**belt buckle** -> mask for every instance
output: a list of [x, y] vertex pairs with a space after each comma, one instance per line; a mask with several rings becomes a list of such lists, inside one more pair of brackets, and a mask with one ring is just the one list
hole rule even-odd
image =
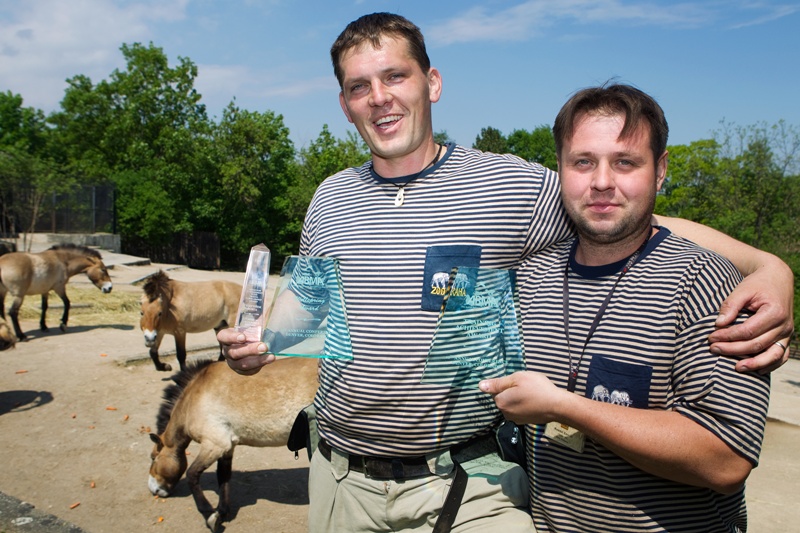
[[384, 460], [366, 457], [362, 457], [362, 466], [365, 477], [376, 480], [403, 480], [406, 478], [404, 465], [401, 459], [396, 458]]
[[365, 477], [369, 479], [382, 480], [391, 479], [391, 477], [387, 477], [384, 469], [380, 468], [381, 463], [372, 458], [363, 455], [361, 458], [362, 467]]

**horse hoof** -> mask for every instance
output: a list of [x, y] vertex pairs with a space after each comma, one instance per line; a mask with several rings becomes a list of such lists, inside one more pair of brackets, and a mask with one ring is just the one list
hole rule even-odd
[[49, 330], [50, 329], [46, 326], [42, 325], [41, 327], [40, 325], [40, 330], [44, 332], [48, 332]]
[[67, 328], [66, 324], [64, 324], [62, 323], [59, 327], [59, 328], [62, 332], [66, 332]]
[[207, 527], [213, 532], [216, 532], [218, 528], [221, 524], [220, 516], [218, 512], [214, 512], [207, 518], [206, 523]]
[[156, 370], [168, 372], [173, 370], [170, 364], [164, 364], [157, 368], [158, 369]]

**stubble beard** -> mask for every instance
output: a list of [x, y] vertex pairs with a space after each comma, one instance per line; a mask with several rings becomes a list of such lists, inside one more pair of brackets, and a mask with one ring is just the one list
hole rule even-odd
[[598, 247], [606, 247], [618, 245], [625, 246], [634, 240], [638, 241], [640, 235], [645, 234], [650, 227], [655, 201], [654, 197], [650, 207], [646, 212], [636, 213], [628, 213], [616, 223], [609, 225], [603, 221], [598, 222], [590, 220], [586, 217], [569, 209], [568, 212], [574, 223], [580, 242], [584, 245]]

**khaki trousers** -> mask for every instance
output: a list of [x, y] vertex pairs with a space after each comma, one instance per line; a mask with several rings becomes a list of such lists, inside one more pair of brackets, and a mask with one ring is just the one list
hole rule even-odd
[[[356, 533], [397, 531], [430, 533], [438, 517], [454, 476], [453, 464], [449, 452], [429, 455], [429, 466], [434, 473], [427, 477], [397, 481], [368, 479], [363, 473], [348, 470], [348, 454], [333, 448], [330, 462], [318, 450], [312, 457], [309, 478], [309, 533]], [[469, 477], [465, 493], [451, 533], [536, 533], [528, 510], [528, 479], [524, 469], [514, 463], [504, 462], [494, 453], [462, 464]]]

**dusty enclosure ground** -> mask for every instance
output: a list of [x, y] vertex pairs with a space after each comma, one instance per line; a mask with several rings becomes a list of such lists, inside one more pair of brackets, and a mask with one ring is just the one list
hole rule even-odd
[[[79, 276], [67, 289], [74, 306], [67, 333], [58, 331], [59, 299], [51, 297], [47, 334], [38, 331], [38, 297], [28, 297], [23, 328], [31, 338], [14, 349], [0, 353], [0, 448], [4, 467], [0, 469], [0, 491], [76, 525], [90, 533], [149, 531], [174, 532], [207, 531], [183, 479], [172, 497], [165, 499], [153, 497], [146, 486], [152, 445], [147, 433], [153, 430], [164, 387], [169, 383], [169, 374], [156, 372], [146, 353], [138, 323], [140, 286], [122, 282], [120, 269], [111, 272], [116, 287], [110, 295], [103, 295]], [[235, 453], [232, 486], [233, 517], [224, 525], [228, 533], [245, 532], [292, 533], [306, 531], [308, 460], [302, 453], [298, 461], [285, 447], [266, 449], [239, 447]], [[761, 463], [748, 482], [751, 533], [795, 531], [800, 520], [800, 506], [796, 505], [800, 474], [800, 427], [789, 424], [770, 422]], [[213, 332], [189, 335], [190, 358], [216, 357]], [[170, 274], [179, 279], [236, 279], [236, 274], [185, 270]], [[20, 517], [0, 514], [0, 532], [37, 531], [13, 521]], [[206, 472], [201, 481], [211, 502], [217, 502], [215, 469]], [[126, 270], [126, 279], [134, 280], [153, 270], [142, 267], [141, 275]], [[170, 336], [161, 348], [162, 353], [175, 350]], [[174, 355], [164, 358], [177, 368]], [[194, 454], [196, 443], [188, 449]]]

